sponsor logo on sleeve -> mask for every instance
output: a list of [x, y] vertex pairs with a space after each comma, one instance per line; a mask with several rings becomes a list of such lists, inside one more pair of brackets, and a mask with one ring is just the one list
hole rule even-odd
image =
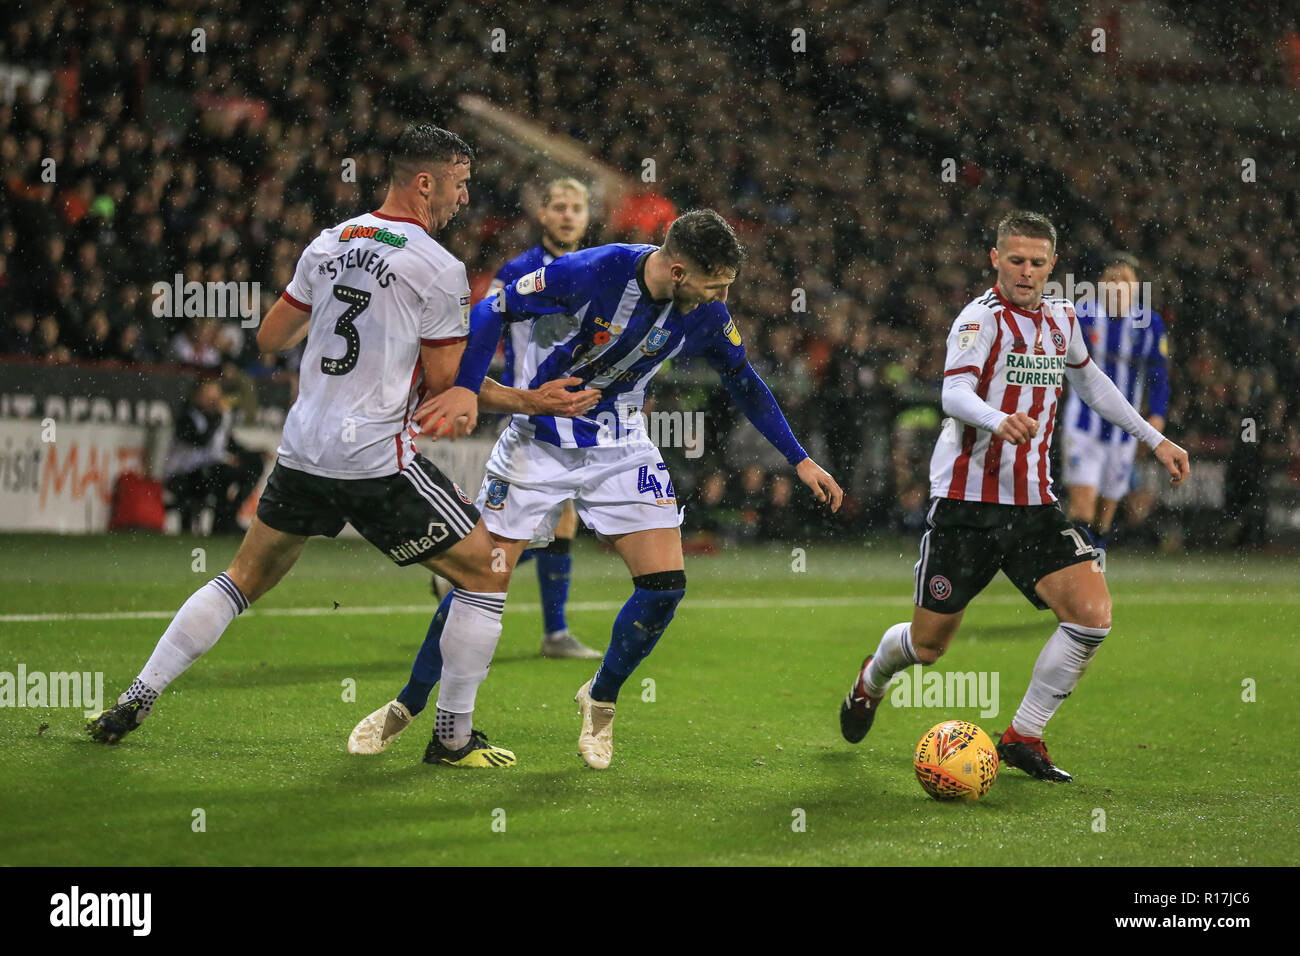
[[540, 268], [534, 272], [520, 278], [515, 283], [516, 292], [520, 295], [527, 295], [545, 290], [545, 268]]
[[739, 347], [741, 344], [741, 336], [732, 317], [723, 328], [722, 332], [733, 346]]
[[463, 328], [467, 330], [470, 326], [470, 295], [467, 293], [460, 296], [461, 323]]
[[969, 349], [974, 343], [981, 326], [979, 322], [969, 322], [961, 324], [958, 328], [958, 348], [963, 351]]

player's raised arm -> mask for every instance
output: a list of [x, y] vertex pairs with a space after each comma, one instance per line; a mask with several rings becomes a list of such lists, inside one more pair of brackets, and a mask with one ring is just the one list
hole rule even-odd
[[569, 300], [584, 264], [586, 250], [569, 254], [506, 285], [478, 302], [471, 310], [469, 340], [454, 387], [478, 394], [501, 339], [506, 321], [525, 321], [545, 315], [569, 311], [575, 306]]
[[1170, 472], [1172, 485], [1178, 486], [1190, 473], [1188, 454], [1184, 449], [1167, 439], [1141, 416], [1110, 379], [1091, 361], [1081, 331], [1076, 323], [1067, 351], [1066, 377], [1085, 403], [1105, 419], [1142, 441], [1153, 449], [1156, 458]]

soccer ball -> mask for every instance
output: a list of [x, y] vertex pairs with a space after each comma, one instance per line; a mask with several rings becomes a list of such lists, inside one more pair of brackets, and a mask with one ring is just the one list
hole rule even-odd
[[937, 800], [976, 800], [987, 793], [996, 779], [999, 760], [994, 744], [982, 729], [968, 721], [950, 720], [936, 725], [925, 734], [917, 745], [914, 758], [915, 773], [923, 789]]

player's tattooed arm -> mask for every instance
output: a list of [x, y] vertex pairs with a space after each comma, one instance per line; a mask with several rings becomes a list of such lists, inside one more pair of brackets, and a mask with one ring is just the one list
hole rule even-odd
[[602, 393], [596, 389], [584, 389], [580, 391], [569, 391], [570, 387], [582, 385], [582, 378], [567, 378], [546, 382], [536, 389], [517, 389], [504, 386], [490, 378], [485, 378], [479, 393], [479, 406], [482, 411], [565, 417], [572, 417], [584, 413], [598, 403]]

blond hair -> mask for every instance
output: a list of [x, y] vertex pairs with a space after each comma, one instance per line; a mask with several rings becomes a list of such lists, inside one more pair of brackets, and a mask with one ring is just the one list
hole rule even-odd
[[583, 197], [584, 202], [589, 200], [589, 189], [585, 184], [573, 177], [560, 177], [549, 182], [544, 186], [541, 198], [541, 207], [546, 207], [551, 201], [556, 192], [567, 190], [576, 192]]

